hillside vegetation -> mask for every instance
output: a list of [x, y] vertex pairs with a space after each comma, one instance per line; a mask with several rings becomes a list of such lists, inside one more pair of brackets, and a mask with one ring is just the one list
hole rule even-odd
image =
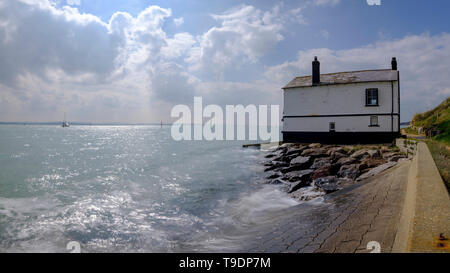
[[450, 97], [445, 100], [437, 107], [429, 111], [415, 115], [412, 120], [410, 126], [414, 129], [418, 130], [437, 141], [443, 142], [449, 145], [450, 143]]

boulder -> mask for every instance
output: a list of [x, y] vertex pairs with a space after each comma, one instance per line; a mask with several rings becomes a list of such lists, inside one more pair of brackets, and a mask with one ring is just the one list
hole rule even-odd
[[358, 164], [351, 164], [349, 165], [342, 165], [340, 169], [337, 174], [339, 177], [343, 177], [352, 179], [356, 179], [356, 177], [358, 177], [360, 173], [360, 170]]
[[301, 154], [303, 150], [299, 149], [301, 150], [295, 149], [292, 149], [288, 150], [285, 154], [285, 156], [294, 156], [296, 157], [300, 155]]
[[311, 177], [312, 180], [318, 179], [318, 178], [330, 176], [334, 175], [339, 171], [340, 165], [338, 164], [327, 164], [329, 165], [325, 165], [315, 170]]
[[339, 146], [337, 147], [333, 147], [328, 149], [327, 154], [331, 156], [334, 153], [347, 154], [347, 152], [343, 147], [339, 147]]
[[335, 163], [340, 159], [346, 157], [346, 154], [345, 154], [338, 152], [332, 152], [330, 156], [330, 160], [331, 159], [333, 163]]
[[270, 153], [266, 155], [265, 158], [270, 159], [271, 158], [273, 158], [280, 155], [277, 153]]
[[313, 169], [317, 169], [324, 166], [332, 164], [331, 163], [331, 159], [329, 158], [316, 158], [314, 161], [314, 162], [311, 167]]
[[305, 147], [301, 146], [299, 147], [292, 147], [287, 150], [285, 154], [286, 155], [292, 155], [299, 156], [305, 149]]
[[305, 181], [306, 180], [310, 180], [310, 178], [314, 170], [310, 169], [306, 169], [306, 170], [295, 171], [291, 172], [285, 174], [283, 178], [288, 181], [291, 182], [296, 182], [301, 180]]
[[384, 153], [383, 152], [382, 157], [386, 159], [390, 158], [394, 156], [397, 156], [402, 155], [400, 153], [396, 152], [386, 152], [388, 153]]
[[324, 177], [316, 179], [313, 182], [314, 186], [322, 190], [326, 193], [331, 193], [336, 191], [340, 189], [340, 188], [338, 184], [339, 179], [334, 176], [327, 176], [329, 177]]
[[350, 165], [358, 162], [358, 160], [352, 157], [344, 157], [340, 159], [335, 163], [342, 165]]
[[379, 150], [372, 149], [374, 150], [368, 150], [367, 153], [370, 157], [371, 158], [381, 158], [381, 154]]
[[274, 161], [278, 161], [288, 163], [294, 158], [297, 156], [295, 155], [287, 155], [283, 153], [282, 155], [281, 153], [281, 155], [277, 157], [272, 159]]
[[300, 156], [296, 157], [290, 161], [290, 164], [293, 165], [304, 165], [308, 164], [311, 160], [311, 157], [309, 156]]
[[269, 181], [268, 180], [267, 184], [278, 185], [284, 184], [284, 182], [280, 179], [274, 179]]
[[306, 147], [311, 148], [320, 148], [321, 146], [321, 144], [319, 143], [314, 143], [310, 144]]
[[393, 162], [398, 162], [400, 159], [405, 158], [407, 157], [403, 155], [395, 155], [393, 156], [389, 158], [388, 157], [388, 161]]
[[367, 167], [365, 169], [369, 168], [373, 168], [383, 164], [386, 163], [386, 160], [380, 158], [378, 159], [369, 158], [362, 161], [361, 164], [365, 164]]
[[366, 173], [363, 174], [357, 178], [357, 181], [360, 181], [378, 174], [385, 170], [386, 170], [396, 165], [396, 162], [389, 162], [372, 169]]
[[306, 168], [302, 165], [300, 164], [296, 164], [294, 165], [288, 166], [280, 169], [281, 173], [285, 174], [291, 172], [304, 170]]
[[266, 176], [266, 179], [274, 179], [279, 178], [282, 176], [278, 173], [273, 173], [275, 174], [272, 174], [268, 176]]
[[300, 189], [301, 188], [308, 186], [309, 186], [310, 183], [307, 181], [298, 181], [300, 182], [293, 183], [288, 191], [288, 193], [291, 193], [296, 191]]
[[368, 150], [366, 149], [361, 149], [357, 151], [352, 154], [351, 157], [352, 158], [358, 159], [358, 160], [366, 156], [369, 156]]
[[272, 171], [275, 170], [289, 166], [289, 164], [288, 163], [280, 162], [272, 162], [274, 163], [273, 165], [268, 167], [264, 169], [264, 172]]
[[326, 152], [328, 151], [324, 148], [310, 148], [305, 150], [300, 154], [303, 156], [310, 156], [314, 158], [321, 157], [325, 157], [327, 156]]

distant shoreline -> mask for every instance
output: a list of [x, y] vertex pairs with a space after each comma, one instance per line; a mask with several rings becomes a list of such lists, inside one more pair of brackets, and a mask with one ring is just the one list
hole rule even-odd
[[[164, 125], [162, 126], [172, 125], [167, 123], [160, 124], [162, 123], [97, 123], [75, 122], [70, 122], [70, 125], [77, 126], [151, 126], [159, 126]], [[0, 125], [39, 125], [60, 126], [62, 123], [62, 121], [58, 122], [0, 122]]]

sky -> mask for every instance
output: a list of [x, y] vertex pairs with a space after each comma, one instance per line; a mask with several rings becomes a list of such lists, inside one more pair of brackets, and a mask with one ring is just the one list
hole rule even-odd
[[0, 3], [0, 121], [38, 122], [61, 121], [65, 112], [69, 121], [98, 122], [148, 123], [174, 121], [170, 116], [171, 109], [177, 104], [192, 105], [194, 96], [202, 96], [204, 104], [226, 105], [231, 104], [282, 104], [282, 89], [294, 76], [310, 75], [313, 56], [319, 56], [322, 73], [368, 69], [390, 68], [390, 61], [393, 56], [398, 58], [401, 82], [401, 121], [409, 121], [414, 114], [431, 109], [450, 95], [450, 19], [450, 0], [381, 0], [381, 5], [368, 5], [367, 0], [292, 0], [279, 1], [253, 0], [246, 1], [178, 0], [147, 1], [141, 0], [7, 0]]

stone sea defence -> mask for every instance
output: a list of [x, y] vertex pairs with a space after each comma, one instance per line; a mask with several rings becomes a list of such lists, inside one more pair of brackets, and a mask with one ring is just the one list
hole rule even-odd
[[268, 152], [263, 163], [265, 168], [267, 183], [278, 185], [292, 197], [300, 201], [308, 201], [317, 197], [340, 190], [379, 173], [396, 165], [399, 160], [408, 157], [395, 146], [349, 146], [325, 145], [317, 144], [284, 144]]

